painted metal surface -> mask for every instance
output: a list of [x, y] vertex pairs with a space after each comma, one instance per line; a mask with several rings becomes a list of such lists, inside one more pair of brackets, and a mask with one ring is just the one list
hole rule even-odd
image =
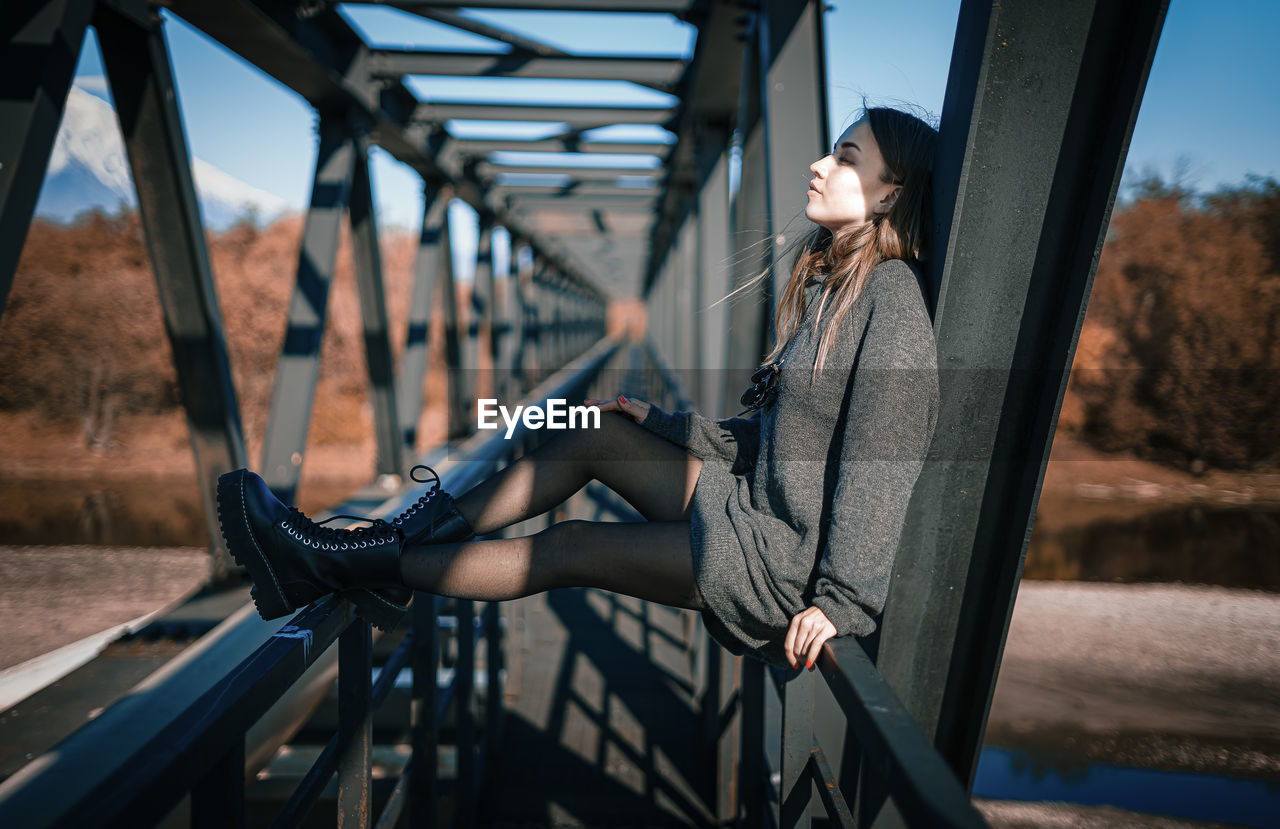
[[218, 476], [246, 465], [246, 451], [236, 392], [232, 380], [222, 320], [190, 166], [190, 154], [179, 109], [163, 28], [154, 23], [143, 28], [107, 8], [99, 8], [94, 20], [105, 70], [123, 135], [171, 351], [193, 451], [211, 552], [212, 579], [225, 581], [235, 569], [218, 526], [215, 498]]
[[1103, 238], [1165, 11], [1165, 2], [1046, 4], [1030, 1], [996, 3], [963, 2], [943, 114], [935, 181], [937, 248], [932, 264], [942, 402], [934, 445], [910, 506], [885, 615], [877, 665], [964, 782], [972, 779], [1054, 429]]

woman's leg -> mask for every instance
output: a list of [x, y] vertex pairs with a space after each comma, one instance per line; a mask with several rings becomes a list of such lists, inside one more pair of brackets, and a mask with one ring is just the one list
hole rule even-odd
[[487, 535], [516, 522], [542, 514], [567, 499], [592, 480], [598, 480], [619, 494], [649, 521], [687, 520], [693, 493], [703, 461], [641, 426], [628, 416], [614, 412], [604, 412], [599, 429], [578, 429], [562, 432], [455, 499], [456, 507], [478, 535]]
[[702, 466], [702, 461], [619, 413], [605, 412], [599, 429], [565, 431], [455, 499], [456, 506], [478, 535], [486, 535], [511, 524], [540, 514], [564, 501], [595, 478], [630, 502], [648, 523], [565, 521], [529, 537], [410, 547], [401, 556], [401, 571], [406, 585], [437, 594], [481, 600], [510, 599], [564, 586], [593, 586], [693, 610], [702, 607], [692, 572], [688, 519], [692, 497]]
[[526, 537], [428, 545], [407, 549], [400, 559], [404, 582], [415, 589], [458, 598], [491, 601], [514, 599], [559, 587], [596, 587], [676, 607], [701, 609], [693, 573], [688, 521], [626, 522], [562, 521], [537, 534]]

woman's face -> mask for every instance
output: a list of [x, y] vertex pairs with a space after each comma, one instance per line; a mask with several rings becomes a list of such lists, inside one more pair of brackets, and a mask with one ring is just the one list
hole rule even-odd
[[866, 117], [852, 124], [839, 138], [832, 152], [809, 166], [815, 177], [810, 183], [805, 214], [812, 221], [834, 232], [864, 224], [877, 214], [887, 213], [897, 197], [900, 187], [883, 181], [884, 161]]

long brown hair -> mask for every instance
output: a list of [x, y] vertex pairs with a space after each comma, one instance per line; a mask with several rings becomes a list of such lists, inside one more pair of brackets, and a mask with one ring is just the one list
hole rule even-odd
[[[881, 174], [882, 182], [902, 186], [897, 198], [888, 213], [873, 214], [870, 221], [856, 228], [835, 233], [821, 226], [796, 242], [778, 258], [782, 261], [798, 248], [790, 277], [775, 311], [776, 342], [765, 363], [778, 359], [804, 319], [807, 309], [803, 292], [810, 277], [826, 274], [814, 325], [820, 325], [828, 299], [832, 297], [831, 320], [821, 335], [813, 376], [821, 369], [839, 331], [839, 326], [861, 294], [872, 270], [883, 261], [894, 259], [919, 262], [928, 258], [932, 220], [932, 176], [937, 130], [916, 115], [892, 108], [876, 107], [863, 110], [886, 165]], [[736, 294], [770, 275], [767, 269], [730, 294]]]

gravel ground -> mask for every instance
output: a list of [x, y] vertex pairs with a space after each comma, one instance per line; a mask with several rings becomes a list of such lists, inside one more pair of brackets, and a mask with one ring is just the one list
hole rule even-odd
[[1074, 582], [1023, 582], [1019, 589], [986, 734], [987, 742], [1008, 747], [1036, 747], [1121, 765], [1146, 766], [1198, 772], [1215, 771], [1280, 779], [1280, 595], [1248, 590], [1172, 584], [1127, 585]]
[[207, 550], [200, 548], [0, 546], [0, 629], [6, 632], [0, 640], [0, 670], [164, 607], [202, 585], [207, 576]]

